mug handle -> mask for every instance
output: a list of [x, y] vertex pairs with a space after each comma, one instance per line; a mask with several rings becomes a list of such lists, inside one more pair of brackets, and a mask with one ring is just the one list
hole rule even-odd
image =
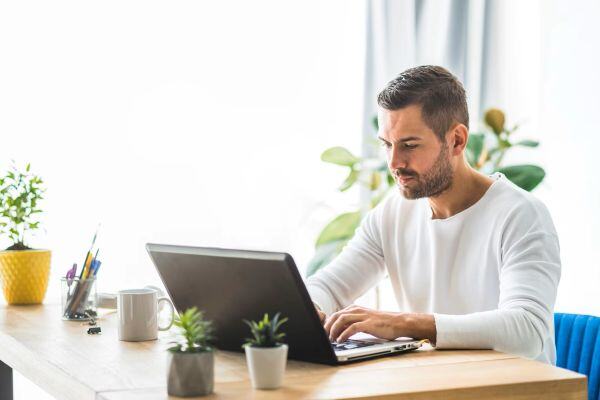
[[158, 300], [159, 309], [160, 309], [160, 305], [161, 301], [162, 301], [166, 302], [169, 306], [171, 310], [171, 316], [170, 323], [165, 327], [158, 326], [158, 330], [160, 331], [164, 331], [169, 330], [172, 326], [174, 322], [175, 313], [174, 306], [170, 299], [166, 297], [159, 297]]

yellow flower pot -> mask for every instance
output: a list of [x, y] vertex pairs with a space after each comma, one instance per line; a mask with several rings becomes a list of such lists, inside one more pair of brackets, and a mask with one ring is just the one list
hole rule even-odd
[[38, 304], [42, 303], [47, 289], [50, 269], [51, 250], [7, 250], [5, 251], [0, 251], [0, 280], [2, 284], [4, 296], [8, 304]]

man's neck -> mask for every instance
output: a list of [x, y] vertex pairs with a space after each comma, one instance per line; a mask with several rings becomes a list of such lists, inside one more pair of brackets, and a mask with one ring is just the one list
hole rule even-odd
[[428, 198], [429, 203], [432, 210], [432, 219], [446, 219], [468, 208], [477, 202], [486, 192], [492, 184], [493, 180], [471, 168], [466, 162], [461, 162], [455, 172], [451, 186], [445, 191], [437, 196]]

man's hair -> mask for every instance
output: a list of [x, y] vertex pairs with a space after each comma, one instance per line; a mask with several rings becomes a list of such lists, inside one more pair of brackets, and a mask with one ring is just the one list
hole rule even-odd
[[380, 92], [377, 99], [379, 106], [387, 110], [394, 111], [412, 105], [420, 105], [424, 122], [443, 141], [446, 133], [454, 123], [461, 123], [469, 128], [469, 117], [465, 91], [463, 86], [459, 80], [447, 70], [439, 66], [426, 65], [411, 68], [403, 72], [387, 84], [385, 88]]

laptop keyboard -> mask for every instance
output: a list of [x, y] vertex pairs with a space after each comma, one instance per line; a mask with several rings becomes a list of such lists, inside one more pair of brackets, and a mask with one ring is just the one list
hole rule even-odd
[[349, 350], [364, 347], [375, 345], [376, 343], [364, 341], [354, 340], [349, 339], [344, 342], [340, 343], [338, 343], [332, 342], [331, 344], [333, 348], [334, 351]]

